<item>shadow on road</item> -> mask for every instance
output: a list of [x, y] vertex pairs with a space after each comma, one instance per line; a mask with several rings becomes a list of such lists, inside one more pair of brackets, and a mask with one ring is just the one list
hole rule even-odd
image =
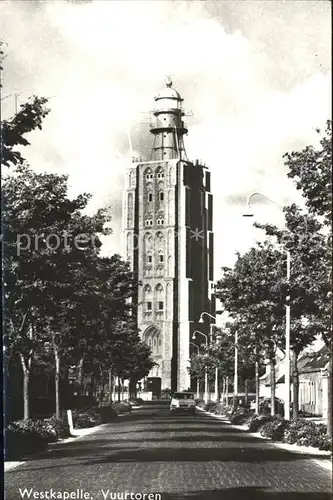
[[331, 500], [331, 494], [323, 492], [277, 492], [270, 491], [265, 488], [255, 487], [236, 487], [238, 488], [233, 488], [217, 490], [193, 491], [194, 492], [188, 491], [185, 493], [162, 493], [162, 500]]

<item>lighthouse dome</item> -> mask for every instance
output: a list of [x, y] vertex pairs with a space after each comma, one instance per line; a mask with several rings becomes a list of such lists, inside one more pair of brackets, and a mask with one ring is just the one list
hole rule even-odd
[[169, 78], [166, 83], [166, 87], [161, 90], [155, 97], [155, 100], [166, 99], [170, 99], [183, 101], [180, 95], [176, 90], [172, 88], [172, 82]]

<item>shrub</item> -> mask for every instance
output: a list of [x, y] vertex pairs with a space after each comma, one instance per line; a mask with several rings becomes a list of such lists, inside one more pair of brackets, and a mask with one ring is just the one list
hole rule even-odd
[[47, 420], [35, 420], [34, 423], [34, 427], [40, 436], [48, 443], [56, 442], [57, 441], [59, 437], [57, 432], [54, 426]]
[[58, 438], [66, 438], [70, 436], [71, 435], [67, 418], [67, 415], [63, 414], [58, 418], [54, 415], [50, 418], [46, 420], [46, 421], [50, 423], [55, 430], [57, 434]]
[[226, 406], [222, 403], [216, 403], [213, 409], [214, 410], [211, 410], [214, 414], [219, 415], [225, 415], [226, 410]]
[[272, 420], [272, 417], [268, 415], [252, 415], [247, 419], [248, 429], [251, 432], [256, 432], [266, 423]]
[[97, 409], [92, 409], [86, 410], [83, 409], [79, 410], [73, 410], [72, 412], [73, 422], [73, 426], [80, 429], [93, 427], [100, 424], [102, 421], [102, 417], [97, 411]]
[[299, 421], [294, 421], [290, 422], [289, 426], [285, 430], [283, 436], [283, 441], [289, 444], [293, 444], [295, 443], [301, 446], [310, 446], [322, 449], [323, 450], [327, 450], [331, 449], [331, 442], [330, 438], [326, 435], [327, 430], [326, 426], [322, 424], [320, 425], [316, 425], [315, 422], [302, 419], [297, 420]]
[[273, 417], [273, 418], [262, 425], [260, 432], [263, 437], [271, 438], [274, 441], [282, 441], [283, 436], [285, 430], [290, 423], [279, 416]]
[[47, 447], [48, 442], [47, 437], [47, 433], [42, 434], [38, 431], [38, 427], [33, 420], [30, 419], [26, 421], [16, 421], [9, 424], [5, 432], [6, 459], [16, 459], [32, 453], [45, 450]]
[[112, 404], [112, 407], [117, 414], [131, 412], [131, 407], [128, 403], [124, 402], [116, 402]]
[[244, 408], [237, 408], [232, 410], [231, 414], [229, 416], [230, 422], [233, 424], [242, 424], [246, 422], [253, 414], [253, 410], [248, 409]]
[[115, 410], [112, 407], [108, 406], [102, 406], [98, 408], [97, 407], [96, 412], [100, 415], [101, 419], [101, 423], [108, 423], [116, 419], [117, 418], [117, 414]]
[[207, 408], [207, 404], [203, 401], [204, 400], [198, 399], [196, 401], [196, 406], [198, 406], [198, 407], [203, 409], [204, 410], [208, 409]]

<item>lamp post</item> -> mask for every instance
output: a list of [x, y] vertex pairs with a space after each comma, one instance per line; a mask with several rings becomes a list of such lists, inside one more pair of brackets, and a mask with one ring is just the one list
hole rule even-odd
[[[218, 402], [218, 395], [219, 397], [218, 388], [218, 367], [216, 367], [215, 370], [215, 378], [214, 397], [215, 401]], [[211, 314], [207, 312], [202, 312], [200, 316], [199, 323], [204, 323], [203, 316], [205, 315], [211, 318], [215, 321], [216, 319], [216, 317]], [[210, 323], [210, 337], [212, 340], [212, 323]]]
[[[197, 377], [197, 399], [201, 398], [200, 397], [200, 386], [199, 388], [200, 384], [199, 377]], [[189, 343], [194, 346], [197, 350], [197, 354], [199, 354], [199, 348], [195, 343], [191, 342]]]
[[[204, 401], [207, 405], [209, 397], [208, 396], [208, 374], [207, 365], [205, 368], [205, 388]], [[198, 330], [195, 330], [193, 333], [192, 338], [193, 340], [196, 339], [196, 333], [200, 334], [204, 336], [206, 341], [206, 346], [208, 349], [208, 336], [202, 332]]]
[[[286, 306], [285, 337], [286, 335], [285, 344], [285, 409], [284, 416], [286, 420], [290, 420], [290, 294], [286, 298]], [[243, 217], [253, 217], [254, 215], [252, 211], [250, 203], [252, 198], [257, 195], [262, 197], [276, 206], [282, 211], [283, 207], [268, 197], [259, 192], [253, 192], [248, 196], [247, 201], [248, 212], [243, 214]], [[291, 259], [290, 251], [282, 247], [282, 251], [286, 252], [287, 262], [287, 266], [286, 273], [288, 289], [289, 290], [290, 279], [290, 275]]]

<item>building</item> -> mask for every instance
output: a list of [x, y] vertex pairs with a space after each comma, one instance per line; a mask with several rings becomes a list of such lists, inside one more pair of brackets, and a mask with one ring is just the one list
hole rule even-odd
[[[153, 140], [149, 159], [145, 161], [134, 159], [127, 172], [124, 196], [123, 227], [125, 242], [124, 253], [139, 283], [137, 302], [137, 319], [142, 338], [151, 348], [156, 365], [148, 376], [160, 379], [161, 389], [184, 390], [191, 385], [188, 369], [190, 354], [190, 343], [193, 331], [197, 329], [209, 333], [209, 323], [202, 326], [197, 323], [203, 311], [214, 313], [213, 276], [213, 203], [211, 191], [211, 179], [209, 170], [197, 160], [193, 163], [187, 159], [183, 137], [188, 133], [183, 120], [185, 115], [180, 94], [172, 88], [172, 82], [168, 80], [165, 87], [155, 98], [155, 107], [152, 117], [153, 123], [150, 130]], [[203, 336], [198, 342], [206, 342]]]
[[[327, 419], [328, 403], [328, 376], [329, 350], [325, 346], [316, 352], [305, 352], [301, 354], [298, 360], [299, 384], [299, 410], [307, 414], [319, 416]], [[285, 394], [285, 371], [284, 360], [278, 360], [275, 367], [276, 389], [276, 397], [284, 400]], [[270, 368], [267, 364], [267, 372], [261, 377], [260, 386], [260, 396], [270, 397]], [[292, 377], [291, 380], [291, 401], [293, 401], [293, 396]]]

